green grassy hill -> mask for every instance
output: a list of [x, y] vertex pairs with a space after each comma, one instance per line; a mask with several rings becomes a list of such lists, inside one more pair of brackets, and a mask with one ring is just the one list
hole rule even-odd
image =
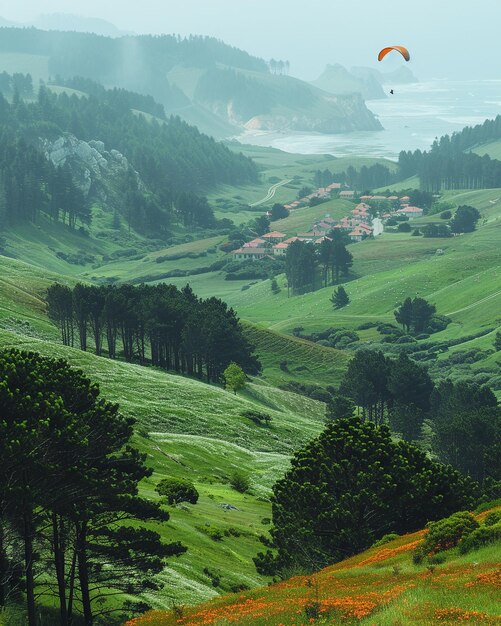
[[[170, 612], [154, 611], [139, 619], [128, 622], [126, 626], [202, 626], [209, 626], [230, 623], [240, 626], [278, 626], [286, 624], [359, 624], [369, 626], [430, 626], [436, 624], [454, 626], [459, 623], [479, 624], [493, 626], [500, 623], [499, 600], [501, 544], [499, 540], [472, 552], [461, 555], [457, 547], [438, 554], [444, 559], [435, 565], [428, 564], [414, 565], [411, 554], [424, 537], [424, 530], [398, 538], [334, 565], [310, 576], [298, 576], [273, 585], [240, 594], [231, 595], [183, 611], [181, 617]], [[487, 511], [476, 516], [481, 525], [485, 519]], [[501, 511], [499, 505], [490, 511]]]
[[498, 140], [490, 142], [475, 147], [472, 151], [480, 156], [489, 155], [493, 159], [501, 160], [501, 140]]
[[[230, 303], [244, 319], [277, 332], [291, 334], [293, 328], [303, 326], [305, 333], [337, 327], [358, 331], [361, 340], [369, 346], [383, 338], [374, 329], [357, 330], [362, 323], [379, 321], [395, 323], [393, 311], [407, 296], [422, 296], [437, 306], [437, 313], [447, 315], [453, 320], [447, 329], [430, 337], [433, 342], [459, 342], [437, 358], [439, 362], [449, 360], [454, 353], [478, 349], [484, 351], [473, 363], [458, 363], [443, 371], [484, 374], [501, 390], [496, 377], [498, 355], [491, 352], [494, 333], [500, 325], [501, 271], [499, 260], [499, 247], [501, 240], [501, 189], [475, 191], [447, 192], [443, 198], [457, 204], [471, 204], [479, 209], [483, 217], [475, 232], [445, 239], [415, 237], [405, 233], [386, 233], [374, 240], [368, 240], [350, 247], [354, 260], [352, 277], [345, 285], [351, 301], [343, 310], [334, 311], [329, 300], [334, 287], [288, 298], [284, 277], [278, 277], [281, 292], [272, 296], [269, 281], [258, 282], [241, 291], [241, 281], [223, 281], [217, 273], [191, 277], [190, 283], [196, 292], [218, 294]], [[324, 212], [324, 205], [310, 209], [299, 210], [283, 221], [274, 224], [290, 234], [287, 224], [301, 226], [307, 222], [306, 216]], [[417, 228], [431, 219], [425, 216], [412, 222]], [[472, 335], [485, 334], [472, 340]]]
[[[137, 420], [135, 444], [148, 454], [148, 462], [154, 469], [153, 476], [141, 484], [141, 492], [154, 500], [158, 497], [153, 487], [165, 476], [185, 477], [189, 473], [201, 495], [198, 505], [170, 507], [171, 521], [154, 527], [167, 541], [180, 540], [189, 548], [186, 554], [170, 562], [161, 577], [166, 586], [162, 592], [148, 599], [156, 606], [168, 608], [172, 602], [194, 603], [240, 586], [252, 587], [266, 581], [255, 572], [252, 558], [262, 547], [258, 537], [267, 531], [271, 510], [268, 498], [273, 484], [286, 468], [291, 452], [319, 432], [323, 426], [325, 406], [321, 403], [277, 389], [261, 379], [255, 379], [237, 396], [221, 388], [158, 370], [97, 357], [60, 344], [57, 331], [46, 319], [43, 293], [47, 286], [62, 277], [22, 262], [0, 257], [0, 348], [14, 347], [68, 360], [72, 365], [81, 369], [100, 385], [103, 396], [119, 403], [122, 411]], [[249, 477], [251, 485], [250, 493], [240, 494], [229, 486], [229, 478], [237, 468]], [[267, 413], [273, 418], [270, 427], [257, 426], [242, 414], [250, 410]], [[221, 577], [220, 585], [215, 588], [203, 569], [207, 565]], [[221, 532], [222, 539], [214, 539], [214, 532]]]

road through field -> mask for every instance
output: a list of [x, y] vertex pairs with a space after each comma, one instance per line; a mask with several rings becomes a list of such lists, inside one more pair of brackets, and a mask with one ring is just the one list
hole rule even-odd
[[291, 178], [286, 180], [283, 180], [275, 184], [270, 187], [266, 196], [261, 200], [254, 203], [250, 204], [251, 207], [255, 207], [263, 204], [269, 201], [275, 196], [276, 190], [280, 187], [292, 182]]

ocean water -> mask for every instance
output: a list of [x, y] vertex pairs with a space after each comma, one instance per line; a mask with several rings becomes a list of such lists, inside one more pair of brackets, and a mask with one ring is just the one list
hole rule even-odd
[[[385, 130], [371, 132], [361, 131], [332, 135], [298, 132], [247, 131], [236, 138], [243, 143], [274, 147], [288, 152], [304, 154], [331, 154], [338, 157], [352, 155], [397, 159], [400, 150], [428, 149], [435, 138], [461, 130], [465, 126], [478, 124], [501, 113], [501, 80], [453, 81], [442, 79], [408, 85], [393, 86], [395, 93], [386, 99], [367, 101], [368, 107], [379, 119]], [[391, 86], [385, 86], [388, 93]]]

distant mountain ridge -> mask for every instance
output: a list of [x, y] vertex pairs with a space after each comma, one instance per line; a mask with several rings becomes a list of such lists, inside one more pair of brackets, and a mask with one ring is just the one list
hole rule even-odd
[[125, 31], [121, 30], [114, 24], [106, 20], [99, 18], [87, 17], [79, 15], [67, 13], [52, 13], [48, 14], [40, 14], [36, 18], [23, 22], [19, 22], [6, 19], [0, 16], [0, 27], [34, 27], [43, 30], [53, 30], [83, 32], [112, 37], [117, 37], [134, 34], [132, 31]]
[[37, 30], [33, 28], [0, 28], [0, 72], [2, 53], [44, 58], [47, 68], [47, 78], [52, 77], [58, 83], [78, 76], [96, 81], [108, 87], [120, 87], [151, 96], [163, 104], [167, 113], [178, 115], [204, 132], [221, 137], [234, 135], [246, 128], [287, 131], [292, 130], [330, 133], [381, 129], [380, 123], [366, 107], [362, 97], [356, 93], [331, 93], [295, 78], [270, 73], [266, 61], [211, 37], [193, 36], [186, 38], [171, 35], [108, 37], [86, 33]]

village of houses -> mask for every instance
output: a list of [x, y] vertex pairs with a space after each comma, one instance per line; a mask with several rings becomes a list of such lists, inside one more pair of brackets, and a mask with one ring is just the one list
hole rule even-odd
[[[294, 241], [310, 242], [319, 246], [325, 239], [330, 240], [328, 234], [334, 230], [339, 230], [347, 234], [353, 243], [360, 242], [369, 237], [379, 236], [384, 230], [384, 225], [389, 218], [402, 215], [411, 219], [423, 216], [423, 209], [409, 204], [410, 200], [409, 196], [397, 197], [399, 196], [365, 195], [359, 197], [359, 202], [351, 212], [340, 220], [336, 221], [328, 214], [314, 223], [310, 232], [303, 233], [287, 238], [287, 234], [276, 231], [269, 232], [244, 244], [232, 252], [236, 260], [246, 260], [285, 256], [288, 248]], [[340, 190], [341, 183], [333, 183], [327, 187], [318, 189], [309, 195], [284, 206], [287, 210], [292, 211], [302, 210], [314, 198], [321, 200], [328, 200], [336, 192], [341, 199], [353, 200], [357, 197], [355, 190]], [[368, 201], [389, 201], [397, 210], [372, 217]]]

